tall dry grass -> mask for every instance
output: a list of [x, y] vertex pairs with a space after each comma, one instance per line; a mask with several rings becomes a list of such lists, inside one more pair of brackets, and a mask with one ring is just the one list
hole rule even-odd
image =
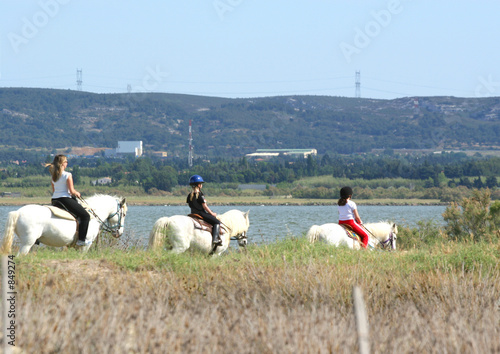
[[213, 353], [305, 353], [354, 352], [358, 350], [351, 296], [352, 287], [357, 284], [363, 290], [369, 318], [372, 352], [377, 353], [443, 353], [485, 353], [500, 352], [499, 332], [500, 324], [500, 250], [497, 245], [482, 258], [467, 261], [467, 246], [436, 247], [425, 252], [416, 250], [404, 253], [358, 252], [345, 249], [333, 249], [320, 244], [311, 245], [299, 240], [262, 247], [250, 247], [247, 253], [232, 251], [220, 258], [206, 258], [199, 254], [174, 255], [136, 250], [91, 253], [87, 255], [72, 253], [37, 253], [18, 260], [18, 317], [17, 345], [28, 352], [51, 353]]

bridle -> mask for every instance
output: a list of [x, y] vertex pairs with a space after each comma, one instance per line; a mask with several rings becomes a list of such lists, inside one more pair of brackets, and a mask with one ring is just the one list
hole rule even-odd
[[247, 237], [246, 232], [243, 232], [242, 234], [235, 236], [231, 237], [230, 240], [234, 240], [238, 241], [239, 244], [241, 244], [241, 241], [244, 240], [244, 243], [246, 246], [247, 242]]
[[394, 249], [395, 236], [392, 230], [391, 231], [388, 238], [384, 241], [380, 242], [381, 246], [382, 249], [386, 249], [386, 245], [387, 246], [389, 251]]
[[387, 250], [390, 251], [394, 250], [394, 245], [396, 236], [395, 235], [392, 229], [391, 230], [389, 236], [385, 241], [381, 241], [367, 228], [362, 225], [363, 229], [367, 231], [375, 240], [377, 240], [383, 250]]
[[[124, 227], [122, 222], [124, 219], [123, 212], [124, 214], [124, 205], [117, 201], [117, 208], [116, 212], [108, 216], [104, 222], [91, 207], [82, 198], [78, 198], [88, 207], [88, 210], [100, 224], [100, 228], [106, 232], [110, 232], [113, 237], [118, 238], [121, 236], [118, 232], [120, 228]], [[110, 220], [118, 214], [118, 220], [116, 224], [110, 225]]]
[[[102, 222], [102, 220], [98, 219], [101, 224], [103, 230], [107, 232], [110, 232], [115, 238], [119, 238], [121, 235], [118, 234], [118, 230], [124, 227], [123, 223], [122, 222], [124, 219], [124, 205], [123, 205], [119, 202], [117, 202], [117, 211], [106, 218], [105, 222]], [[118, 219], [116, 224], [110, 225], [110, 220], [117, 215], [118, 215]]]

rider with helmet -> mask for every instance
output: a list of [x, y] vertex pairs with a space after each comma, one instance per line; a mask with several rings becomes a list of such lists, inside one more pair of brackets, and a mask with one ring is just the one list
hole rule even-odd
[[198, 175], [194, 175], [190, 177], [189, 183], [192, 188], [192, 190], [188, 196], [186, 201], [191, 209], [191, 213], [200, 215], [204, 220], [213, 226], [212, 233], [212, 245], [222, 245], [222, 241], [219, 236], [220, 226], [220, 221], [216, 218], [217, 214], [211, 211], [206, 202], [203, 192], [201, 191], [204, 181], [202, 177]]
[[338, 200], [339, 224], [345, 224], [350, 225], [354, 232], [360, 236], [362, 244], [362, 247], [367, 248], [369, 237], [365, 230], [361, 226], [362, 222], [359, 215], [355, 202], [351, 200], [353, 193], [353, 189], [347, 186], [340, 189], [340, 199]]

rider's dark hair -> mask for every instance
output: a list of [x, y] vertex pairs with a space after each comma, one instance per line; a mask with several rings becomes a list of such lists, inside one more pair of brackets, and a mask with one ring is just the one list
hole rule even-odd
[[340, 189], [340, 199], [338, 200], [338, 204], [339, 206], [343, 206], [346, 205], [348, 198], [352, 196], [353, 192], [351, 187], [347, 186], [344, 187]]

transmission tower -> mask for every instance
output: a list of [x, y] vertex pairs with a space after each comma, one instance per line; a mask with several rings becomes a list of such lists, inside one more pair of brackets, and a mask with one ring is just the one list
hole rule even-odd
[[82, 69], [77, 69], [76, 77], [77, 79], [76, 81], [77, 85], [77, 89], [78, 91], [82, 91]]
[[188, 138], [189, 143], [189, 147], [188, 162], [188, 166], [191, 167], [193, 166], [193, 147], [192, 143], [193, 139], [192, 138], [192, 124], [190, 119], [189, 122], [189, 140]]
[[360, 98], [361, 97], [360, 90], [360, 71], [356, 71], [355, 74], [355, 96], [356, 98]]

